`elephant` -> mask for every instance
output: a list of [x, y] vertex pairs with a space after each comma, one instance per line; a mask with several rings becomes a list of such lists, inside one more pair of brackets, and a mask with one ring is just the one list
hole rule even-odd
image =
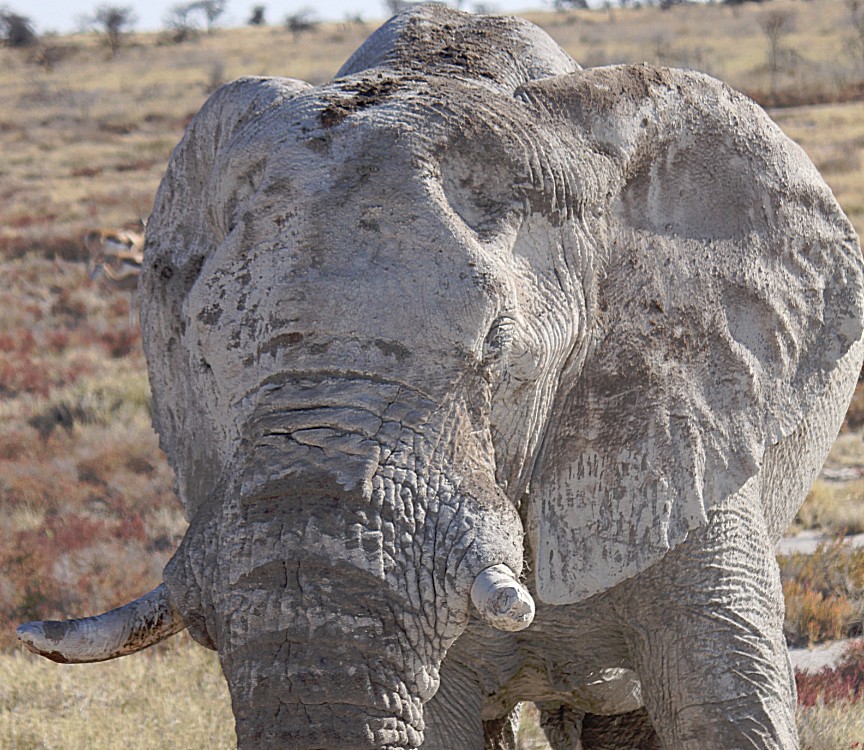
[[400, 13], [374, 32], [327, 84], [260, 76], [227, 83], [207, 100], [171, 157], [147, 226], [141, 282], [143, 336], [156, 426], [190, 525], [155, 591], [117, 610], [91, 618], [22, 624], [18, 635], [30, 649], [61, 662], [98, 661], [138, 650], [182, 629], [217, 653], [230, 690], [239, 748], [512, 750], [520, 705], [534, 701], [553, 750], [609, 747], [685, 749], [797, 748], [794, 682], [782, 631], [784, 605], [773, 545], [792, 521], [837, 434], [864, 360], [864, 270], [856, 233], [812, 164], [755, 103], [703, 73], [641, 65], [582, 68], [538, 27], [516, 18], [473, 15], [429, 4]]

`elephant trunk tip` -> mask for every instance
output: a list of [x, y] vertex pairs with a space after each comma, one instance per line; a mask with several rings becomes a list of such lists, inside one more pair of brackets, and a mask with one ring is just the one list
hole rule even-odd
[[484, 569], [476, 578], [471, 589], [471, 599], [480, 615], [488, 624], [497, 629], [512, 632], [523, 630], [532, 623], [535, 613], [535, 603], [529, 591], [519, 582], [511, 569], [507, 565], [500, 564]]
[[84, 663], [104, 661], [140, 651], [181, 631], [186, 626], [171, 599], [165, 586], [161, 584], [154, 590], [136, 600], [114, 610], [97, 616], [67, 621], [36, 621], [23, 624], [17, 628], [17, 636], [28, 650], [58, 663]]

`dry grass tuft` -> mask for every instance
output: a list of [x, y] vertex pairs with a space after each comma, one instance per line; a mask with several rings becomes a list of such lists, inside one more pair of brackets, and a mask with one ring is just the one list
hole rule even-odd
[[520, 717], [520, 722], [517, 734], [518, 750], [551, 750], [547, 741], [544, 733], [540, 726], [539, 721], [540, 716], [539, 711], [533, 703], [525, 703], [522, 707], [522, 711]]
[[789, 643], [794, 646], [804, 646], [847, 637], [851, 629], [860, 627], [860, 610], [845, 595], [825, 594], [797, 581], [789, 581], [783, 584], [783, 591], [786, 602], [786, 617], [784, 630]]
[[[860, 430], [864, 425], [864, 383], [859, 377], [859, 381], [857, 385], [844, 421], [843, 430], [846, 432]], [[855, 153], [856, 161], [860, 161], [860, 153]]]
[[801, 750], [859, 750], [864, 747], [864, 702], [836, 703], [830, 706], [816, 705], [809, 707], [799, 707], [797, 714], [797, 723]]
[[795, 529], [820, 529], [831, 535], [864, 533], [864, 480], [855, 480], [847, 482], [832, 482], [817, 480], [814, 484], [798, 513], [795, 520]]

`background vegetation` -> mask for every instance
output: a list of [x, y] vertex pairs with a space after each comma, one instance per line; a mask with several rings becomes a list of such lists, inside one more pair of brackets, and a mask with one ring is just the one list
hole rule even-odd
[[[0, 591], [0, 746], [12, 748], [164, 747], [215, 748], [233, 746], [231, 715], [215, 656], [181, 638], [152, 652], [101, 665], [63, 668], [20, 653], [13, 627], [23, 620], [77, 616], [111, 608], [152, 588], [186, 528], [168, 469], [149, 424], [149, 392], [139, 332], [127, 324], [128, 297], [89, 284], [81, 238], [91, 227], [132, 228], [148, 214], [169, 154], [192, 115], [219, 84], [242, 75], [282, 75], [324, 82], [375, 27], [355, 17], [342, 24], [314, 24], [300, 13], [278, 26], [260, 23], [228, 31], [207, 24], [172, 24], [163, 33], [135, 34], [123, 27], [117, 40], [102, 31], [42, 39], [13, 26], [26, 40], [0, 49], [0, 280]], [[778, 0], [741, 6], [707, 5], [529, 14], [585, 66], [640, 61], [694, 68], [718, 76], [762, 102], [784, 130], [804, 147], [824, 175], [860, 233], [864, 228], [864, 50], [854, 2], [831, 0]], [[780, 559], [788, 605], [787, 636], [793, 646], [860, 634], [864, 607], [864, 552], [830, 541], [814, 556], [794, 555]], [[864, 531], [863, 393], [858, 394], [824, 473], [798, 517], [796, 529], [819, 529], [833, 536]], [[864, 713], [858, 701], [864, 655], [855, 650], [839, 667], [812, 678], [799, 676], [801, 730], [805, 748], [835, 750], [864, 742]], [[524, 748], [544, 747], [530, 720], [525, 724]], [[0, 32], [9, 26], [0, 12]]]

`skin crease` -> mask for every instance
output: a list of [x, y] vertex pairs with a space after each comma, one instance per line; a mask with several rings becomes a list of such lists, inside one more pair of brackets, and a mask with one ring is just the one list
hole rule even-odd
[[[160, 442], [171, 461], [191, 528], [163, 574], [171, 599], [196, 640], [220, 653], [242, 748], [513, 750], [517, 704], [534, 700], [553, 750], [613, 748], [796, 748], [793, 683], [782, 633], [782, 596], [772, 548], [804, 498], [839, 428], [864, 357], [862, 265], [857, 237], [814, 168], [755, 105], [705, 75], [641, 66], [582, 70], [538, 28], [514, 19], [474, 16], [430, 5], [402, 13], [373, 35], [330, 83], [317, 87], [289, 79], [242, 79], [218, 90], [198, 114], [172, 157], [148, 224], [142, 276], [142, 327]], [[522, 579], [538, 605], [533, 625], [517, 633], [493, 629], [470, 603], [474, 578], [496, 564]]]

